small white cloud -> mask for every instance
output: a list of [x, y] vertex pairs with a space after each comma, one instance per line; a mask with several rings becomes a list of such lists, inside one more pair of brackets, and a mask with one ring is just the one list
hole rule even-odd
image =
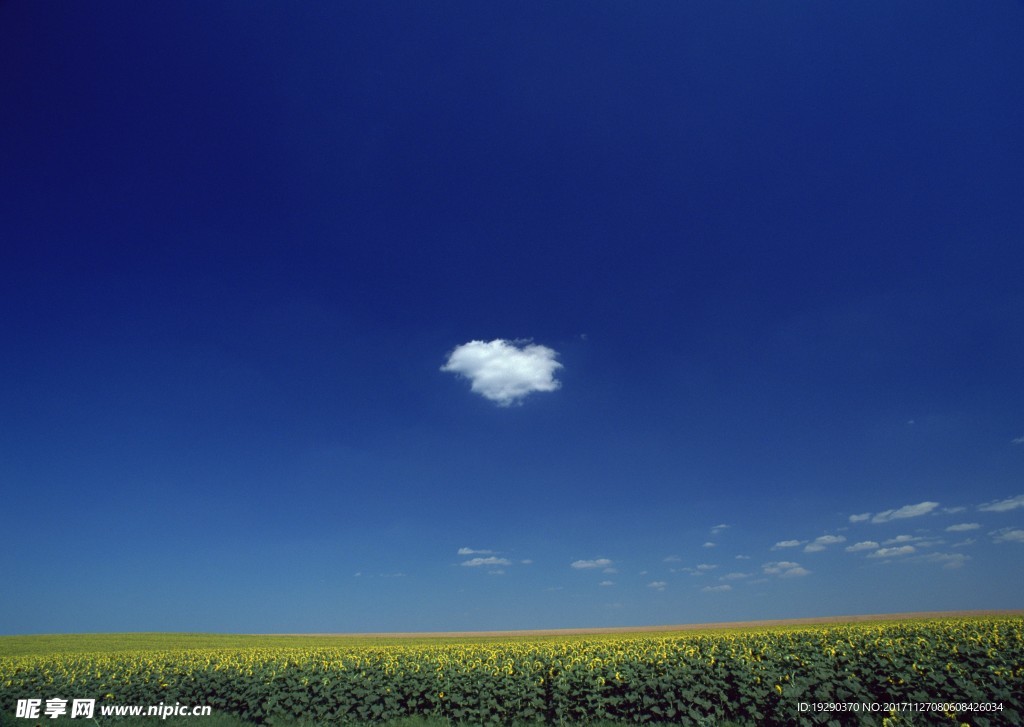
[[649, 588], [652, 588], [659, 591], [663, 591], [667, 585], [667, 581], [653, 581], [647, 584]]
[[1017, 542], [1024, 543], [1024, 530], [1020, 529], [1007, 528], [1003, 528], [992, 532], [990, 534], [993, 538], [994, 542], [1000, 543], [1005, 542]]
[[671, 555], [664, 558], [662, 562], [670, 563], [679, 562], [683, 559], [676, 555]]
[[811, 572], [804, 568], [797, 563], [786, 561], [780, 562], [772, 562], [766, 563], [762, 566], [763, 572], [767, 575], [773, 575], [786, 578], [803, 576], [807, 575]]
[[941, 563], [943, 568], [948, 569], [957, 569], [962, 567], [971, 558], [961, 553], [948, 554], [942, 553], [931, 553], [922, 557], [923, 561]]
[[784, 540], [776, 543], [772, 548], [773, 550], [778, 549], [790, 548], [797, 547], [805, 543], [807, 541], [795, 540]]
[[718, 566], [706, 564], [702, 564], [696, 567], [686, 567], [675, 569], [669, 569], [674, 573], [678, 572], [696, 576], [701, 576]]
[[939, 503], [926, 501], [913, 505], [907, 505], [899, 508], [878, 513], [871, 518], [871, 523], [883, 523], [898, 519], [902, 519], [921, 516], [928, 514], [938, 507]]
[[951, 547], [967, 547], [972, 545], [976, 543], [976, 539], [972, 538], [967, 538], [967, 539], [953, 543]]
[[533, 564], [534, 561], [531, 559], [522, 559], [524, 560], [520, 560], [520, 564], [524, 565], [528, 565]]
[[869, 554], [868, 557], [875, 557], [880, 558], [905, 555], [916, 552], [915, 546], [910, 545], [905, 545], [905, 546], [881, 548]]
[[1013, 510], [1019, 508], [1024, 507], [1024, 495], [1017, 496], [1008, 498], [1003, 500], [990, 502], [979, 505], [977, 509], [981, 511], [1000, 512]]
[[613, 561], [606, 558], [596, 558], [598, 559], [586, 560], [578, 560], [571, 563], [571, 567], [575, 569], [583, 569], [604, 568], [606, 569], [612, 565]]
[[701, 589], [702, 592], [726, 592], [732, 590], [732, 586], [727, 584], [711, 586], [706, 586]]
[[598, 585], [602, 587], [608, 587], [613, 586], [615, 585], [613, 581], [607, 580], [603, 580], [605, 581], [601, 581]]
[[838, 544], [846, 541], [846, 537], [839, 535], [824, 535], [816, 538], [815, 543], [825, 545], [829, 545]]
[[720, 577], [719, 580], [738, 580], [748, 578], [751, 574], [739, 572], [731, 572]]
[[861, 541], [845, 548], [846, 552], [859, 552], [867, 550], [873, 550], [879, 548], [879, 543], [872, 541]]
[[752, 558], [748, 555], [737, 555], [736, 554], [735, 559], [740, 560], [748, 560]]
[[943, 512], [947, 514], [956, 514], [965, 511], [967, 508], [963, 506], [954, 506], [952, 507], [947, 507], [942, 509]]
[[924, 540], [921, 537], [904, 534], [902, 534], [884, 541], [883, 540], [883, 545], [892, 545], [909, 543]]
[[457, 554], [461, 556], [476, 555], [491, 555], [496, 552], [492, 550], [482, 549], [474, 549], [466, 547], [463, 547], [458, 550]]
[[505, 571], [502, 569], [494, 569], [492, 570], [488, 570], [487, 573], [489, 575], [504, 575]]
[[1024, 436], [1020, 436], [1015, 438], [1011, 440], [1011, 443], [1015, 445], [1019, 445], [1024, 444]]
[[823, 550], [830, 545], [841, 543], [846, 541], [845, 536], [825, 535], [817, 538], [811, 543], [804, 548], [804, 552], [818, 552]]
[[561, 383], [554, 378], [556, 372], [563, 366], [556, 361], [557, 353], [548, 347], [532, 344], [517, 346], [517, 342], [496, 339], [489, 342], [474, 340], [456, 347], [450, 354], [448, 360], [441, 370], [463, 376], [471, 381], [471, 390], [502, 406], [509, 406], [520, 401], [530, 393], [556, 391]]
[[710, 531], [713, 535], [717, 535], [730, 527], [728, 524], [718, 524], [720, 525], [713, 526]]
[[703, 543], [702, 547], [707, 548], [712, 548], [716, 547], [716, 543], [710, 541], [706, 541], [708, 542]]
[[860, 513], [862, 514], [849, 515], [849, 522], [852, 523], [860, 522], [869, 520], [871, 517], [871, 513]]
[[463, 566], [469, 567], [492, 566], [507, 566], [511, 565], [511, 561], [505, 558], [501, 558], [493, 556], [487, 557], [475, 557], [460, 564]]

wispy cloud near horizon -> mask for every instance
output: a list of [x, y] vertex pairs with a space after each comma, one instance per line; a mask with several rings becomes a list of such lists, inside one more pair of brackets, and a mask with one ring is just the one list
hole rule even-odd
[[612, 567], [613, 561], [607, 558], [596, 558], [598, 559], [584, 560], [577, 560], [571, 563], [571, 567], [575, 569], [582, 569], [607, 568]]
[[899, 508], [887, 510], [876, 514], [871, 518], [871, 523], [883, 523], [895, 520], [922, 516], [930, 513], [940, 505], [936, 502], [926, 501], [916, 504], [903, 506]]
[[1001, 500], [988, 502], [978, 506], [977, 509], [980, 511], [991, 512], [1002, 512], [1016, 509], [1024, 507], [1024, 495], [1019, 495]]
[[806, 542], [801, 540], [793, 539], [788, 540], [778, 541], [772, 546], [772, 550], [790, 548], [798, 547]]
[[789, 578], [805, 576], [810, 574], [810, 571], [799, 564], [795, 562], [785, 561], [773, 562], [766, 563], [761, 567], [765, 575], [774, 575], [783, 578]]
[[995, 543], [1013, 542], [1024, 543], [1024, 530], [1012, 528], [1002, 528], [990, 533]]
[[509, 559], [492, 556], [487, 557], [479, 557], [468, 560], [460, 564], [463, 566], [469, 567], [492, 566], [510, 566], [512, 563]]
[[803, 551], [809, 553], [823, 551], [830, 545], [841, 543], [846, 541], [845, 536], [825, 535], [817, 538], [812, 542], [806, 545]]

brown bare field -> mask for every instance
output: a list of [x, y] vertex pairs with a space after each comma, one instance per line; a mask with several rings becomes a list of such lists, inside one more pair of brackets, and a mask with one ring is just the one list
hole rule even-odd
[[571, 628], [553, 629], [492, 631], [344, 633], [280, 634], [275, 635], [328, 637], [391, 638], [478, 638], [572, 636], [588, 635], [741, 629], [811, 625], [859, 623], [877, 621], [899, 621], [946, 618], [976, 618], [1000, 616], [1024, 616], [1024, 609], [1011, 610], [981, 610], [935, 611], [883, 614], [871, 614], [813, 617], [790, 619], [778, 619], [669, 625], [618, 627]]

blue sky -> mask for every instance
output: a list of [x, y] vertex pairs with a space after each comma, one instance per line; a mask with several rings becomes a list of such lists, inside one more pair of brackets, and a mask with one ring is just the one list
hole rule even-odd
[[498, 3], [0, 3], [0, 477], [2, 517], [0, 632], [157, 631], [283, 632], [456, 630], [638, 625], [925, 610], [1024, 607], [1024, 108], [1024, 6], [1020, 3], [886, 2]]

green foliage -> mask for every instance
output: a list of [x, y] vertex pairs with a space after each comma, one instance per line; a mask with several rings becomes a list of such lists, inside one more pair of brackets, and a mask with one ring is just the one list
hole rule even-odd
[[[234, 715], [249, 722], [268, 725], [385, 723], [412, 718], [476, 725], [524, 723], [575, 724], [599, 721], [716, 725], [728, 722], [764, 725], [834, 724], [995, 725], [1024, 723], [1024, 618], [843, 625], [801, 629], [530, 640], [370, 642], [339, 641], [334, 645], [278, 645], [255, 648], [183, 648], [110, 652], [33, 654], [0, 657], [0, 710], [10, 716], [18, 698], [96, 698], [98, 704], [183, 704], [212, 706], [214, 714]], [[799, 712], [800, 702], [999, 702], [1004, 708], [997, 712]]]

